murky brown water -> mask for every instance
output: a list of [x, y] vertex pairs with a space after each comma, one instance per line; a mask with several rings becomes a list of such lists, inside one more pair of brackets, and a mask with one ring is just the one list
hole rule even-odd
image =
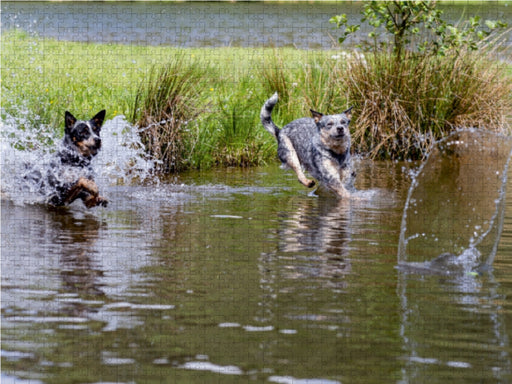
[[2, 382], [59, 383], [232, 383], [249, 382], [297, 383], [418, 383], [428, 378], [429, 382], [510, 382], [512, 378], [511, 338], [512, 334], [512, 198], [507, 199], [503, 233], [491, 272], [480, 275], [444, 276], [401, 272], [396, 267], [402, 212], [410, 182], [407, 164], [359, 162], [358, 185], [365, 198], [341, 202], [326, 194], [311, 198], [290, 174], [275, 166], [246, 170], [224, 170], [188, 174], [158, 186], [105, 186], [111, 205], [87, 212], [78, 205], [63, 211], [51, 210], [41, 205], [17, 204], [2, 198]]

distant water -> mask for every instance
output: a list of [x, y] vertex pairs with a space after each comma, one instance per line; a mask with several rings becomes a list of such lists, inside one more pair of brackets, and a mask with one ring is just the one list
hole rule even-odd
[[[351, 23], [359, 24], [362, 3], [354, 1], [339, 1], [320, 4], [312, 4], [305, 2], [289, 3], [243, 2], [45, 2], [2, 1], [1, 7], [2, 30], [17, 28], [45, 37], [72, 41], [189, 47], [220, 47], [224, 46], [257, 47], [287, 46], [305, 49], [327, 49], [336, 47], [339, 33], [329, 21], [332, 16], [345, 13]], [[454, 23], [478, 15], [485, 19], [512, 20], [512, 7], [510, 2], [482, 2], [469, 3], [461, 2], [440, 6], [448, 20]], [[368, 25], [362, 25], [360, 33], [346, 42], [354, 45], [359, 37], [366, 36], [371, 29]], [[512, 45], [512, 34], [508, 33], [508, 45]]]

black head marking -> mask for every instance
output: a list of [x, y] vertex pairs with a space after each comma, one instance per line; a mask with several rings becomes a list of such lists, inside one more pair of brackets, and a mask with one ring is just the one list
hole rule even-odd
[[342, 113], [346, 115], [347, 115], [348, 118], [351, 119], [353, 106], [352, 106], [343, 112]]
[[65, 133], [69, 134], [77, 121], [77, 120], [70, 112], [66, 111], [65, 114]]
[[90, 120], [90, 121], [95, 131], [99, 131], [103, 124], [105, 117], [106, 112], [107, 111], [103, 110], [99, 112]]

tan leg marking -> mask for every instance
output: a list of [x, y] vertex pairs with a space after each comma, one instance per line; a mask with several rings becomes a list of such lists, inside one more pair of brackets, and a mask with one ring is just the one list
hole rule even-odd
[[81, 197], [83, 201], [87, 208], [90, 208], [99, 205], [105, 206], [108, 204], [108, 200], [98, 195], [98, 187], [94, 181], [83, 177], [80, 177], [76, 183], [70, 189], [64, 201], [65, 204], [69, 204], [76, 200], [82, 192], [87, 192], [88, 195], [85, 197]]
[[325, 160], [322, 164], [324, 168], [331, 176], [331, 180], [333, 180], [330, 185], [326, 185], [328, 188], [335, 192], [338, 196], [343, 197], [348, 197], [350, 194], [343, 184], [344, 180], [343, 176], [344, 170], [339, 170], [339, 165], [331, 160]]
[[293, 170], [294, 170], [297, 175], [299, 181], [305, 186], [309, 188], [313, 187], [315, 185], [315, 181], [307, 178], [303, 172], [299, 159], [294, 147], [289, 138], [283, 135], [282, 139], [284, 144], [289, 151], [289, 155], [287, 161], [287, 165]]
[[89, 193], [94, 196], [98, 196], [98, 188], [95, 182], [92, 180], [82, 177], [81, 176], [75, 185], [79, 187], [83, 190]]

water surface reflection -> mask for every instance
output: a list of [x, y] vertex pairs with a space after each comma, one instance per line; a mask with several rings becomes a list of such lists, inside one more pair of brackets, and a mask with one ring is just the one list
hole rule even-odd
[[39, 205], [15, 204], [2, 198], [2, 379], [16, 378], [38, 380], [45, 383], [98, 382], [234, 382], [246, 381], [288, 383], [309, 379], [324, 383], [347, 383], [413, 382], [428, 375], [434, 382], [472, 380], [507, 382], [510, 378], [510, 335], [512, 307], [506, 299], [512, 293], [509, 275], [512, 269], [512, 203], [508, 199], [502, 242], [497, 252], [494, 273], [452, 281], [445, 277], [404, 274], [395, 269], [402, 208], [410, 181], [408, 173], [409, 164], [359, 162], [358, 188], [373, 191], [369, 198], [341, 202], [325, 194], [310, 198], [293, 176], [274, 166], [248, 170], [226, 170], [184, 175], [169, 184], [104, 188], [112, 204], [92, 212], [75, 205], [68, 210], [53, 211]]

